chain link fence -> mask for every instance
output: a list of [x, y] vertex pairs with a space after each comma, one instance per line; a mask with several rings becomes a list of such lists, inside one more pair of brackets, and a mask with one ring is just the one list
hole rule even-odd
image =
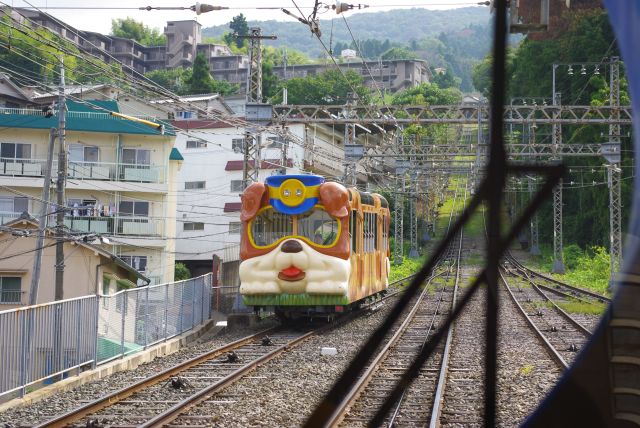
[[0, 401], [22, 395], [43, 384], [51, 383], [69, 375], [139, 351], [188, 331], [210, 319], [215, 311], [217, 318], [224, 317], [232, 311], [238, 286], [212, 288], [212, 275], [207, 275], [178, 282], [124, 290], [109, 296], [90, 296], [4, 311], [0, 311]]

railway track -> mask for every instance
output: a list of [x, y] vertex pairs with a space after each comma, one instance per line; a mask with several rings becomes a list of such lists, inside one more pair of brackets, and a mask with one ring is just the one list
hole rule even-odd
[[[552, 298], [549, 292], [545, 292], [528, 274], [517, 271], [519, 275], [514, 275], [514, 271], [507, 268], [502, 267], [500, 271], [501, 280], [509, 295], [550, 353], [560, 366], [566, 369], [574, 359], [578, 352], [591, 336], [591, 331], [574, 317], [562, 309], [559, 305], [570, 300], [576, 300], [573, 296], [556, 295]], [[509, 263], [508, 258], [504, 263]]]
[[[357, 310], [343, 316], [336, 322], [316, 328], [308, 326], [302, 331], [274, 327], [248, 336], [207, 352], [92, 401], [63, 414], [52, 417], [34, 426], [47, 427], [79, 426], [86, 427], [111, 426], [164, 426], [200, 402], [247, 375], [255, 368], [277, 357], [282, 353], [301, 344], [311, 337], [344, 324], [367, 311], [377, 309], [381, 302], [394, 296], [400, 290], [396, 290], [379, 299], [371, 299]], [[404, 283], [410, 276], [394, 282], [391, 286]]]
[[[333, 414], [328, 424], [332, 426], [357, 426], [368, 425], [378, 408], [417, 354], [451, 311], [458, 283], [462, 240], [461, 236], [452, 244], [434, 271], [435, 273], [424, 286], [424, 290], [407, 313], [405, 319], [395, 332], [385, 343], [367, 369]], [[444, 344], [440, 344], [413, 382], [403, 393], [384, 423], [386, 426], [407, 425], [427, 425], [431, 418], [429, 410], [437, 408], [441, 391], [440, 385], [446, 370], [450, 339]], [[453, 199], [458, 199], [458, 188]], [[449, 226], [453, 217], [452, 209]], [[466, 200], [466, 187], [463, 198]]]
[[538, 288], [554, 295], [568, 299], [574, 299], [586, 303], [600, 303], [609, 304], [612, 299], [587, 289], [570, 285], [557, 280], [535, 271], [525, 266], [521, 263], [509, 252], [505, 253], [504, 261], [506, 262], [505, 269], [509, 272], [517, 272], [519, 275], [527, 277], [527, 280], [536, 284]]

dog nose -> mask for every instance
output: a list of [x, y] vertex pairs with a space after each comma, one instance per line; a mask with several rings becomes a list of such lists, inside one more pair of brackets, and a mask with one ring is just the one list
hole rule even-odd
[[294, 240], [288, 240], [283, 243], [283, 244], [281, 248], [281, 251], [285, 253], [294, 253], [301, 252], [303, 249], [301, 245], [298, 241]]

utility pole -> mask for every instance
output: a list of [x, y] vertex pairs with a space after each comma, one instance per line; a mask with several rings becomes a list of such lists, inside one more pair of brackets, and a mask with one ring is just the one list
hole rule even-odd
[[41, 264], [44, 240], [48, 223], [48, 217], [50, 190], [54, 148], [56, 136], [56, 128], [51, 128], [49, 141], [47, 162], [43, 184], [41, 207], [38, 220], [38, 232], [35, 249], [35, 254], [31, 280], [29, 300], [29, 305], [33, 305], [37, 304], [37, 299], [41, 268]]
[[59, 118], [58, 135], [59, 146], [57, 179], [56, 188], [57, 195], [56, 214], [56, 264], [55, 287], [55, 300], [63, 300], [64, 268], [64, 242], [65, 188], [65, 184], [67, 172], [66, 161], [66, 147], [65, 136], [66, 116], [65, 81], [63, 56], [60, 59], [60, 79], [58, 109]]
[[417, 206], [417, 200], [418, 196], [417, 191], [417, 186], [420, 176], [417, 170], [418, 167], [415, 154], [416, 150], [417, 138], [414, 134], [411, 139], [411, 150], [410, 165], [411, 171], [410, 178], [413, 182], [410, 181], [409, 187], [410, 231], [410, 241], [409, 258], [415, 258], [419, 257], [418, 247], [417, 214], [416, 210]]
[[[539, 246], [538, 221], [538, 215], [536, 211], [531, 218], [530, 223], [530, 235], [531, 233], [530, 252], [531, 254], [536, 256], [541, 254]], [[535, 193], [535, 184], [533, 175], [527, 176], [529, 197], [530, 201], [532, 199]], [[536, 127], [535, 123], [528, 126], [529, 130], [528, 135], [528, 143], [535, 146], [535, 137]]]
[[[356, 137], [355, 124], [345, 124], [344, 137], [345, 160], [344, 169], [344, 184], [349, 187], [357, 185], [357, 161], [364, 156], [364, 150], [362, 145], [357, 144]], [[350, 118], [352, 114], [352, 107], [356, 100], [356, 94], [349, 92], [347, 99], [347, 103], [345, 106], [344, 115], [346, 118]]]
[[403, 261], [403, 227], [404, 205], [405, 177], [408, 162], [402, 155], [404, 152], [404, 144], [403, 129], [400, 128], [396, 137], [399, 155], [396, 159], [396, 165], [395, 169], [396, 179], [396, 191], [394, 209], [394, 244], [393, 259], [396, 264], [401, 264]]
[[[246, 118], [253, 122], [270, 121], [271, 117], [271, 106], [263, 104], [262, 81], [262, 63], [261, 40], [266, 39], [277, 39], [275, 35], [263, 36], [260, 28], [254, 27], [249, 29], [249, 35], [237, 35], [236, 38], [245, 39], [249, 39], [250, 43], [249, 48], [249, 68], [247, 78], [246, 101]], [[258, 131], [257, 127], [249, 127], [245, 133], [244, 148], [243, 171], [243, 185], [245, 188], [252, 182], [257, 182], [259, 178], [260, 161], [260, 151], [261, 137]], [[260, 107], [268, 107], [269, 111], [268, 117], [265, 116], [265, 110]]]
[[282, 143], [281, 152], [281, 166], [279, 169], [279, 173], [282, 175], [286, 175], [287, 171], [288, 159], [288, 140], [286, 136], [287, 134], [287, 129], [283, 125], [283, 131], [281, 139], [281, 145]]
[[[562, 204], [562, 191], [563, 181], [561, 178], [553, 190], [553, 245], [554, 259], [552, 269], [553, 273], [564, 274], [565, 268], [563, 258]], [[552, 145], [553, 159], [558, 159], [557, 149], [562, 143], [562, 129], [560, 124], [554, 123], [552, 126]], [[555, 92], [555, 66], [554, 64], [553, 75], [554, 79], [553, 86], [553, 105], [558, 108], [553, 112], [554, 120], [560, 117], [561, 93]]]
[[[603, 154], [608, 162], [607, 166], [610, 201], [610, 261], [611, 279], [613, 280], [616, 273], [620, 270], [622, 255], [621, 218], [621, 191], [620, 187], [621, 177], [621, 171], [620, 167], [621, 157], [621, 126], [617, 123], [613, 123], [609, 125], [609, 141], [603, 149]], [[611, 57], [610, 62], [610, 92], [611, 118], [616, 121], [620, 116], [620, 92], [619, 57]]]

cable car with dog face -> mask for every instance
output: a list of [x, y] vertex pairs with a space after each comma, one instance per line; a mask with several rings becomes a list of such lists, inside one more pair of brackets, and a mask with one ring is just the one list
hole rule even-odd
[[284, 175], [268, 177], [264, 183], [252, 183], [242, 194], [241, 220], [242, 224], [240, 255], [240, 292], [246, 305], [258, 310], [274, 311], [282, 317], [305, 316], [342, 312], [366, 298], [384, 292], [388, 286], [390, 210], [386, 199], [378, 194], [361, 192], [354, 188], [348, 189], [336, 182], [325, 182], [324, 177], [313, 175]]

